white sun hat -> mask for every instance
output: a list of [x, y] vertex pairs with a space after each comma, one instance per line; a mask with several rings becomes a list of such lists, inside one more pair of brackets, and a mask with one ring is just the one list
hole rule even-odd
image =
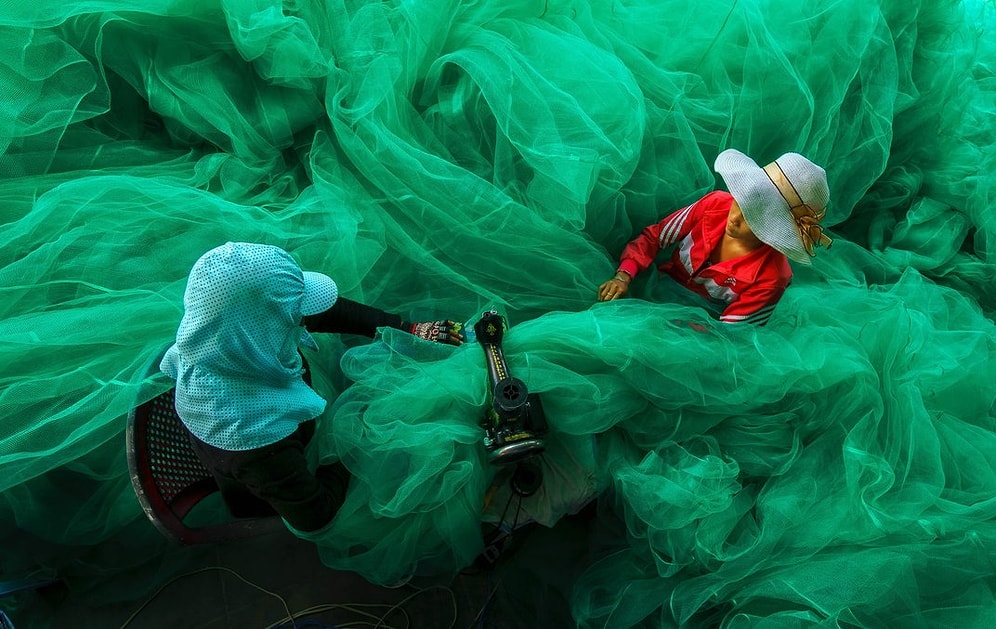
[[796, 262], [810, 264], [816, 245], [829, 247], [832, 242], [823, 232], [820, 222], [824, 217], [829, 199], [829, 191], [825, 170], [798, 153], [786, 153], [773, 162], [762, 168], [745, 154], [734, 149], [727, 149], [717, 156], [714, 168], [722, 177], [732, 195], [740, 207], [746, 222], [758, 239], [774, 248]]

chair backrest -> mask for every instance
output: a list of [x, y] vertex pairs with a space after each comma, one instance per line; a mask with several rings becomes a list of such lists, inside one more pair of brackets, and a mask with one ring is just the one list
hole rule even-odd
[[[129, 413], [126, 432], [127, 457], [133, 488], [145, 514], [161, 533], [171, 540], [187, 545], [218, 542], [244, 538], [285, 528], [279, 517], [245, 519], [206, 526], [192, 527], [184, 523], [184, 519], [198, 503], [218, 490], [217, 483], [198, 458], [192, 447], [174, 405], [174, 389], [169, 389], [135, 408]], [[311, 384], [310, 372], [305, 361], [305, 381]], [[150, 370], [159, 368], [157, 359], [151, 363]]]
[[195, 454], [173, 405], [174, 390], [170, 389], [130, 411], [126, 439], [130, 475], [136, 495], [146, 515], [161, 533], [173, 541], [187, 545], [219, 542], [245, 538], [284, 527], [279, 518], [248, 519], [196, 527], [188, 526], [183, 520], [199, 502], [219, 490], [216, 482]]

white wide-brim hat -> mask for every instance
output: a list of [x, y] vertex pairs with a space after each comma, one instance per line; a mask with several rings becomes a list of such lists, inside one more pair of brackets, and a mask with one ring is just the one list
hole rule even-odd
[[773, 162], [762, 168], [745, 154], [734, 149], [727, 149], [717, 156], [714, 168], [722, 177], [729, 191], [740, 207], [746, 222], [758, 239], [786, 255], [789, 259], [808, 265], [817, 245], [829, 246], [832, 241], [824, 235], [819, 223], [824, 218], [829, 198], [829, 191], [825, 170], [798, 153], [786, 153]]

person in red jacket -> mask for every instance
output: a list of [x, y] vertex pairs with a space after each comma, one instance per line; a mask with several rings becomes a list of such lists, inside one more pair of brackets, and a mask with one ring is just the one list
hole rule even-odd
[[718, 156], [714, 165], [730, 192], [714, 191], [648, 227], [624, 248], [615, 276], [599, 286], [598, 301], [608, 301], [627, 295], [632, 278], [652, 264], [660, 251], [676, 245], [670, 258], [657, 268], [681, 286], [703, 297], [719, 311], [719, 320], [728, 323], [749, 323], [759, 325], [766, 323], [791, 280], [792, 272], [787, 259], [809, 265], [816, 246], [828, 246], [833, 242], [824, 233], [820, 224], [825, 215], [829, 192], [825, 170], [798, 153], [787, 153], [762, 168], [746, 155], [734, 149], [727, 149]]

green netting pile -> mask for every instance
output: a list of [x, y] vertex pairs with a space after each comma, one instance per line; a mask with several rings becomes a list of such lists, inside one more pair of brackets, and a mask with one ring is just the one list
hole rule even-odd
[[[581, 626], [982, 626], [996, 615], [996, 282], [996, 8], [978, 0], [804, 0], [433, 1], [297, 0], [70, 0], [0, 5], [0, 579], [58, 573], [78, 589], [153, 561], [164, 576], [178, 564], [141, 514], [126, 473], [123, 430], [127, 410], [171, 386], [142, 370], [175, 334], [187, 271], [202, 253], [231, 239], [282, 245], [304, 266], [333, 275], [343, 295], [417, 320], [439, 316], [468, 320], [495, 304], [511, 322], [504, 348], [511, 370], [542, 397], [551, 426], [548, 466], [578, 466], [583, 479], [550, 475], [551, 518], [580, 491], [600, 491], [600, 509], [623, 524], [568, 588], [572, 615]], [[478, 426], [487, 380], [480, 346], [428, 346], [385, 332], [371, 343], [328, 337], [310, 358], [318, 390], [333, 403], [319, 421], [318, 453], [327, 462], [341, 457], [356, 477], [346, 506], [317, 546], [324, 563], [388, 584], [412, 574], [453, 574], [480, 552], [481, 504], [491, 477]], [[709, 321], [701, 309], [653, 300], [654, 284], [641, 278], [634, 299], [595, 305], [596, 286], [612, 274], [618, 253], [640, 228], [718, 186], [711, 162], [726, 147], [740, 148], [762, 163], [794, 150], [827, 167], [833, 197], [827, 220], [836, 243], [796, 277], [767, 328], [734, 329]]]

